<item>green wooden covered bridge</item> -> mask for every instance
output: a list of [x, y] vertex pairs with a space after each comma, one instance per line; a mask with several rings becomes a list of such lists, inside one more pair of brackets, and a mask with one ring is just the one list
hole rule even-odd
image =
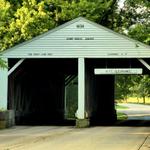
[[43, 124], [49, 124], [53, 122], [60, 122], [67, 119], [66, 115], [68, 114], [69, 107], [74, 107], [73, 113], [76, 118], [76, 125], [80, 127], [89, 126], [90, 122], [112, 122], [116, 120], [116, 112], [114, 106], [114, 83], [115, 74], [149, 74], [150, 70], [150, 47], [140, 42], [119, 34], [107, 28], [90, 21], [84, 18], [79, 17], [28, 41], [15, 46], [0, 53], [0, 57], [8, 63], [8, 68], [0, 69], [0, 109], [8, 110], [9, 114], [9, 121], [14, 120], [16, 124], [26, 124], [43, 122]]

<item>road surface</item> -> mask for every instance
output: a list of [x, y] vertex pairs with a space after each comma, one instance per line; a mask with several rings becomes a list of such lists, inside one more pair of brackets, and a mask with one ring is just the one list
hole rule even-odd
[[0, 150], [150, 150], [150, 128], [148, 127], [93, 127], [81, 129], [78, 129], [74, 127], [69, 127], [47, 126], [38, 126], [34, 127], [26, 126], [17, 126], [10, 129], [2, 130], [0, 130]]
[[124, 106], [129, 108], [127, 109], [119, 109], [118, 112], [121, 112], [127, 114], [128, 118], [128, 120], [149, 120], [150, 122], [150, 105], [135, 104], [130, 104], [126, 103], [128, 104], [119, 104], [120, 106]]

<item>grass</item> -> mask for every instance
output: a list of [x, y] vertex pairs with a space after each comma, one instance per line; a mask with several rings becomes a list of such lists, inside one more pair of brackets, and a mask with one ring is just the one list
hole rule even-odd
[[117, 108], [115, 109], [128, 109], [128, 107], [119, 105], [114, 106]]
[[[123, 113], [121, 113], [117, 111], [117, 120], [125, 120], [129, 117], [125, 114]], [[116, 110], [123, 109], [128, 109], [128, 107], [119, 105], [118, 104], [114, 107], [116, 107]]]
[[[127, 100], [128, 103], [136, 103], [143, 104], [144, 103], [142, 98], [133, 97], [129, 97]], [[150, 98], [148, 97], [146, 97], [145, 102], [145, 104], [149, 104], [150, 106]]]
[[[143, 99], [143, 98], [132, 97], [128, 97], [128, 99], [126, 100], [118, 100], [119, 102], [124, 103], [131, 103], [140, 104], [144, 104]], [[145, 102], [145, 104], [150, 105], [150, 97], [146, 97]]]
[[126, 114], [122, 113], [118, 112], [120, 113], [117, 112], [117, 120], [126, 120], [128, 118]]

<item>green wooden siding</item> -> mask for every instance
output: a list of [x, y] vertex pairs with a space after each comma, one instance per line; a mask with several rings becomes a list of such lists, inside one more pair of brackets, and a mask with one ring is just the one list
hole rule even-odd
[[112, 31], [102, 26], [80, 17], [54, 29], [48, 32], [29, 41], [25, 42], [3, 52], [0, 57], [15, 58], [73, 58], [83, 57], [88, 58], [150, 58], [150, 47], [139, 42], [126, 37]]

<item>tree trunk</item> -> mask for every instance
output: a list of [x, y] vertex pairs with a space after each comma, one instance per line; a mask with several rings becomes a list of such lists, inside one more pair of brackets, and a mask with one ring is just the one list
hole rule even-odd
[[145, 96], [143, 96], [143, 103], [145, 104], [146, 103], [145, 100]]
[[124, 103], [126, 100], [126, 104], [128, 102], [127, 99], [127, 97], [124, 97]]

